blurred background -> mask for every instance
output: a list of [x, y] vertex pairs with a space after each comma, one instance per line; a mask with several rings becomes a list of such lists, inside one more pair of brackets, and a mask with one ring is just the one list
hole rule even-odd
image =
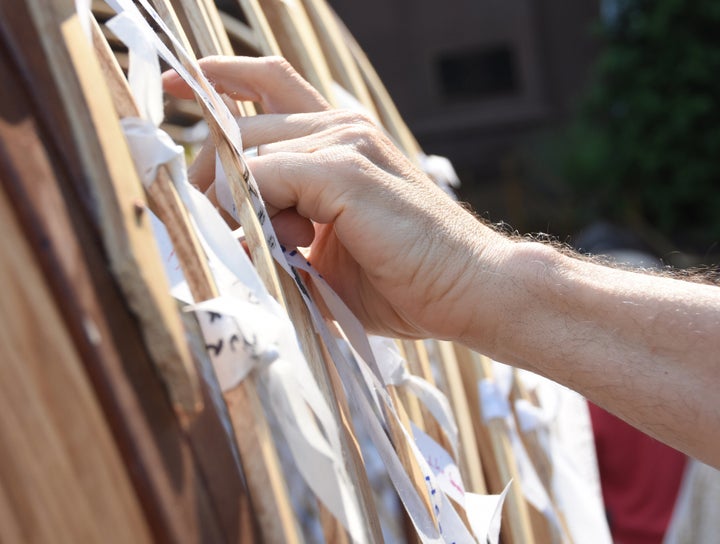
[[522, 233], [546, 232], [564, 242], [611, 237], [603, 244], [641, 250], [677, 267], [720, 263], [720, 107], [717, 101], [720, 89], [720, 2], [671, 0], [446, 0], [442, 2], [423, 0], [330, 0], [367, 53], [426, 153], [450, 157], [462, 182], [460, 197], [491, 222], [503, 221]]

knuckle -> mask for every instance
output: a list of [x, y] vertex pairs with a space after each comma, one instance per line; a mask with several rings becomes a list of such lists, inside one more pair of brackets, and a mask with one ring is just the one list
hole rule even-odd
[[222, 62], [226, 60], [226, 57], [220, 56], [221, 55], [216, 55], [212, 54], [214, 55], [209, 55], [205, 56], [198, 61], [202, 67], [203, 64], [210, 64], [215, 63]]
[[375, 124], [366, 116], [353, 112], [346, 111], [336, 114], [334, 121], [334, 130], [338, 142], [352, 147], [362, 153], [370, 153], [377, 149], [382, 138], [382, 135]]
[[334, 112], [337, 122], [342, 124], [376, 130], [377, 126], [373, 120], [369, 116], [362, 113], [350, 110], [340, 109]]
[[286, 74], [295, 75], [296, 73], [295, 69], [292, 66], [284, 57], [277, 55], [265, 57], [265, 61], [271, 70], [280, 74]]
[[338, 164], [343, 170], [351, 174], [356, 174], [366, 172], [372, 165], [372, 161], [361, 152], [356, 149], [350, 148], [344, 146], [338, 153]]

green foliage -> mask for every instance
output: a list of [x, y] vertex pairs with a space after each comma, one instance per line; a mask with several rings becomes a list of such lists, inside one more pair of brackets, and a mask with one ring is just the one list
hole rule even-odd
[[720, 239], [720, 3], [716, 0], [624, 0], [615, 21], [602, 25], [600, 32], [606, 46], [598, 61], [594, 83], [584, 100], [579, 117], [568, 132], [564, 156], [564, 174], [578, 198], [578, 208], [587, 220], [606, 218], [628, 225], [645, 224], [679, 243], [690, 244], [703, 250]]

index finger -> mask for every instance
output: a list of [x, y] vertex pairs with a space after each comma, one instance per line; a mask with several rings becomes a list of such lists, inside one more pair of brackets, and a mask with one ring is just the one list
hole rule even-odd
[[[311, 85], [300, 76], [283, 57], [235, 57], [211, 56], [200, 60], [200, 67], [218, 92], [226, 94], [236, 100], [249, 100], [260, 104], [266, 113], [294, 113], [323, 111], [330, 109], [330, 105]], [[165, 91], [180, 98], [193, 98], [192, 90], [176, 72], [168, 71], [163, 74], [163, 84]]]

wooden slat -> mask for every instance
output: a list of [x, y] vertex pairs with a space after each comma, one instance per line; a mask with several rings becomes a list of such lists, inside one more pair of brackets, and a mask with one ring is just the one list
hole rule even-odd
[[[324, 378], [325, 388], [331, 408], [336, 405], [337, 401], [333, 396], [332, 387], [327, 377], [320, 372], [323, 367], [323, 357], [305, 306], [293, 281], [282, 271], [278, 270], [276, 275], [272, 278], [270, 284], [275, 290], [274, 294], [285, 306], [298, 329], [302, 347], [307, 358], [320, 373], [317, 377]], [[381, 537], [379, 530], [379, 524], [373, 505], [365, 502], [361, 498], [360, 502], [366, 517], [366, 526], [371, 529], [375, 528], [376, 536]], [[326, 514], [323, 518], [326, 535], [334, 535], [334, 539], [338, 539], [340, 534], [345, 535], [345, 530], [333, 517]], [[245, 193], [242, 188], [238, 186], [236, 181], [234, 185], [234, 196], [238, 208], [249, 206], [249, 194]], [[358, 484], [362, 485], [364, 475], [358, 471], [362, 466], [353, 465], [351, 472]], [[184, 9], [190, 10], [184, 1], [175, 2]], [[336, 417], [339, 424], [340, 418], [336, 411]], [[325, 507], [321, 504], [321, 511]], [[268, 270], [271, 265], [267, 264]], [[366, 496], [370, 496], [369, 491]], [[237, 168], [233, 171], [238, 172]]]
[[[420, 429], [424, 431], [426, 430], [424, 415], [419, 399], [405, 388], [401, 388], [398, 392], [401, 401], [407, 413], [410, 420]], [[405, 363], [408, 373], [410, 369], [408, 365], [408, 355], [405, 350], [405, 341], [397, 339], [396, 338], [395, 343]]]
[[[199, 301], [214, 298], [217, 294], [204, 252], [201, 247], [184, 206], [175, 190], [167, 168], [163, 166], [159, 168], [157, 178], [147, 190], [151, 208], [165, 225], [193, 299]], [[94, 44], [118, 114], [121, 118], [139, 116], [139, 112], [126, 82], [99, 30], [98, 25], [93, 25]], [[248, 500], [245, 493], [238, 494], [237, 490], [229, 495], [239, 503], [239, 517], [244, 518], [243, 523], [239, 525], [241, 541], [248, 541], [254, 538]], [[181, 418], [186, 429], [197, 429], [201, 432], [209, 428], [207, 416]], [[234, 502], [222, 502], [221, 507], [221, 519], [232, 528], [234, 519], [227, 517], [238, 513], [236, 508], [222, 509], [223, 506], [231, 506]], [[201, 459], [207, 459], [206, 467], [217, 466], [211, 457], [216, 457], [220, 452], [200, 448], [197, 453]], [[196, 357], [207, 359], [203, 342], [200, 348], [196, 350]], [[198, 329], [194, 337], [199, 338], [201, 333]], [[197, 425], [202, 422], [206, 423], [202, 428]], [[206, 396], [205, 402], [211, 402]]]
[[[400, 425], [403, 427], [410, 437], [412, 437], [412, 430], [410, 424], [410, 420], [397, 392], [395, 386], [389, 385], [387, 389], [390, 399], [397, 413], [399, 421], [385, 409], [385, 414], [388, 425], [390, 438], [401, 462], [428, 512], [432, 519], [436, 519], [429, 497], [425, 480], [419, 465]], [[418, 542], [420, 537], [416, 537]]]
[[93, 542], [152, 542], [151, 534], [79, 357], [32, 252], [15, 219], [11, 203], [0, 189], [0, 271], [5, 291], [0, 300], [0, 511], [0, 538], [3, 542], [58, 543]]
[[314, 86], [333, 106], [336, 102], [332, 85], [332, 76], [317, 38], [303, 6], [297, 1], [288, 2], [281, 0], [259, 0], [259, 4], [280, 47], [282, 54], [304, 78]]
[[243, 22], [223, 12], [220, 12], [220, 17], [223, 25], [230, 39], [240, 43], [244, 48], [252, 51], [254, 55], [259, 56], [263, 51], [263, 45], [255, 30]]
[[[559, 527], [549, 521], [544, 514], [535, 510], [531, 515], [535, 535], [546, 535], [544, 540], [538, 537], [539, 541], [546, 541], [559, 544], [572, 544], [572, 539], [563, 513], [558, 506], [554, 494], [552, 461], [547, 450], [543, 447], [538, 430], [522, 432], [518, 424], [518, 433], [539, 478], [547, 493], [551, 507], [558, 521]], [[514, 368], [511, 395], [511, 400], [514, 409], [514, 402], [521, 399], [534, 404], [533, 400], [522, 381], [518, 372]]]
[[[221, 128], [201, 103], [205, 118], [209, 125], [211, 134], [226, 175], [237, 206], [237, 213], [243, 226], [246, 238], [253, 262], [268, 291], [284, 306], [285, 304], [274, 261], [269, 251], [260, 223], [252, 207], [250, 194], [248, 185], [244, 176], [249, 175], [246, 166], [231, 144], [226, 139]], [[173, 33], [184, 43], [188, 41], [169, 0], [155, 0], [154, 4], [160, 15]], [[186, 64], [186, 68], [193, 74], [195, 70], [192, 65]], [[192, 51], [187, 50], [188, 54], [192, 55]]]
[[458, 428], [459, 446], [459, 453], [458, 466], [467, 491], [482, 494], [487, 494], [487, 488], [482, 469], [482, 463], [477, 447], [477, 441], [470, 414], [471, 410], [476, 410], [476, 406], [470, 406], [463, 385], [460, 371], [454, 349], [451, 343], [443, 341], [435, 341], [441, 360], [440, 368], [447, 391], [447, 395], [452, 407]]
[[279, 45], [258, 0], [237, 0], [250, 26], [256, 34], [258, 40], [260, 53], [265, 56], [272, 55], [282, 55], [281, 50]]
[[[155, 0], [154, 4], [157, 10], [165, 12], [165, 18], [170, 19], [168, 12], [172, 12], [173, 16], [179, 24], [178, 28], [183, 28], [184, 32], [177, 34], [183, 34], [187, 37], [184, 41], [193, 43], [194, 47], [185, 46], [188, 51], [193, 51], [200, 57], [216, 55], [225, 55], [232, 56], [234, 52], [226, 31], [223, 26], [218, 10], [214, 3], [209, 0], [170, 0], [170, 3]], [[256, 113], [254, 105], [250, 102], [238, 102], [234, 103], [243, 115], [252, 115]]]
[[186, 3], [181, 0], [172, 0], [172, 4], [183, 27], [193, 43], [193, 49], [198, 55], [203, 56], [214, 54], [232, 54], [232, 47], [223, 26], [215, 4], [206, 0], [196, 0], [190, 3]]
[[[155, 180], [146, 190], [151, 208], [166, 227], [187, 283], [194, 300], [202, 301], [212, 298], [216, 295], [206, 257], [201, 247], [187, 213], [174, 187], [167, 166], [160, 166]], [[136, 118], [140, 116], [139, 110], [133, 99], [130, 88], [112, 54], [97, 25], [93, 25], [93, 42], [98, 59], [119, 118]]]
[[345, 41], [343, 33], [337, 24], [337, 20], [325, 0], [303, 0], [304, 6], [316, 35], [333, 78], [339, 84], [359, 101], [367, 110], [370, 115], [377, 117], [377, 111], [361, 73]]
[[[433, 386], [436, 386], [427, 351], [422, 341], [418, 340], [404, 340], [403, 344], [409, 371], [413, 374], [420, 377]], [[425, 405], [421, 403], [420, 407], [425, 425], [425, 432], [430, 436], [446, 451], [452, 455], [453, 451], [447, 436], [435, 418]]]
[[92, 0], [91, 7], [93, 13], [100, 17], [105, 18], [110, 18], [115, 15], [115, 11], [103, 0]]
[[[249, 193], [240, 173], [243, 167], [226, 142], [221, 142], [221, 158], [225, 158], [225, 166], [230, 162], [232, 170], [229, 176], [237, 209], [246, 211], [241, 213], [242, 223], [249, 239], [255, 228], [256, 240], [248, 242], [251, 250], [261, 254], [261, 261], [255, 260], [261, 269], [261, 274], [271, 292], [288, 311], [297, 328], [305, 356], [316, 371], [316, 377], [322, 381], [328, 402], [335, 414], [336, 420], [340, 424], [340, 417], [337, 397], [342, 391], [333, 391], [333, 385], [323, 371], [325, 365], [322, 352], [305, 306], [292, 279], [276, 266], [269, 253], [254, 213], [249, 215], [251, 209]], [[262, 526], [265, 518], [274, 530], [280, 525], [269, 516], [263, 517], [262, 512], [270, 512], [270, 499], [279, 509], [281, 515], [287, 512], [278, 498], [268, 494], [262, 487], [262, 481], [276, 482], [277, 486], [281, 484], [272, 467], [266, 464], [263, 471], [247, 467], [253, 500], [267, 502], [263, 508], [257, 508]], [[371, 495], [369, 490], [361, 491], [366, 484], [367, 478], [356, 458], [349, 454], [345, 456], [347, 468], [361, 490], [358, 500], [365, 518], [365, 526], [380, 540], [381, 534], [373, 503], [367, 502]], [[322, 516], [324, 529], [327, 537], [337, 539], [342, 535], [347, 538], [345, 530], [333, 517], [326, 513]], [[251, 389], [251, 377], [243, 394], [247, 398], [228, 401], [229, 405], [244, 402], [260, 405], [252, 396], [257, 394]], [[249, 463], [257, 464], [257, 456], [249, 450], [253, 445], [241, 444], [240, 449], [248, 452], [242, 457]], [[284, 524], [288, 533], [293, 531], [294, 526], [288, 518]], [[233, 417], [234, 425], [241, 425], [243, 431], [248, 428], [247, 422], [236, 421]], [[183, 1], [177, 1], [178, 6], [189, 11], [190, 7]], [[270, 455], [270, 446], [262, 450], [266, 456]], [[346, 436], [342, 436], [346, 447], [351, 447]], [[211, 120], [211, 127], [215, 128], [217, 138], [217, 128]], [[259, 483], [256, 487], [252, 482], [256, 478]], [[166, 15], [171, 11], [164, 5]], [[320, 508], [323, 513], [325, 506], [320, 504]], [[278, 487], [277, 494], [282, 493]]]
[[[270, 432], [255, 385], [252, 374], [238, 387], [226, 393], [225, 397], [243, 465], [250, 495], [264, 541], [271, 543], [300, 542], [301, 538], [292, 511]], [[159, 2], [160, 13], [178, 37], [186, 43], [171, 5], [167, 3]], [[208, 274], [197, 278], [200, 283], [200, 300], [217, 296], [217, 290], [211, 277]]]
[[73, 121], [71, 128], [82, 166], [90, 183], [89, 187], [98, 205], [101, 230], [112, 268], [130, 303], [142, 322], [147, 345], [166, 383], [174, 403], [181, 409], [188, 411], [197, 410], [201, 402], [197, 373], [186, 346], [178, 312], [168, 294], [169, 289], [154, 241], [148, 218], [141, 214], [145, 202], [141, 185], [134, 172], [126, 167], [133, 162], [126, 147], [117, 143], [124, 140], [119, 124], [106, 122], [108, 117], [113, 115], [113, 106], [107, 89], [97, 83], [103, 81], [100, 69], [74, 11], [74, 3], [61, 0], [29, 0], [27, 4], [37, 27], [43, 29], [40, 39], [65, 107]]
[[[288, 313], [292, 320], [305, 357], [338, 427], [344, 464], [349, 476], [355, 487], [355, 495], [360, 511], [365, 532], [362, 536], [364, 541], [382, 543], [383, 539], [380, 523], [372, 492], [359, 447], [356, 441], [348, 403], [345, 392], [332, 360], [327, 350], [318, 337], [308, 309], [293, 279], [283, 270], [278, 269], [278, 273], [286, 301]], [[350, 542], [350, 536], [337, 521], [333, 519], [323, 504], [319, 502], [325, 537], [328, 542]]]
[[535, 543], [527, 505], [522, 492], [519, 475], [510, 442], [509, 431], [504, 421], [496, 419], [485, 422], [480, 407], [478, 388], [478, 382], [483, 379], [492, 377], [491, 362], [486, 358], [459, 345], [454, 346], [469, 404], [478, 407], [471, 414], [486, 479], [490, 492], [498, 494], [512, 479], [511, 488], [505, 500], [502, 535], [503, 541], [518, 544]]
[[[70, 123], [56, 89], [42, 49], [23, 4], [6, 11], [1, 5], [3, 34], [8, 39], [20, 71], [28, 78], [11, 99], [4, 97], [0, 102], [15, 119], [25, 103], [32, 98], [33, 105], [26, 105], [26, 111], [40, 112], [42, 126], [35, 131], [47, 138], [47, 156], [36, 154], [28, 161], [28, 151], [21, 148], [13, 166], [19, 177], [0, 177], [12, 193], [14, 206], [27, 218], [26, 228], [33, 231], [33, 242], [42, 261], [47, 280], [60, 304], [64, 320], [81, 354], [85, 369], [97, 393], [153, 533], [153, 541], [216, 542], [234, 542], [242, 527], [252, 526], [241, 501], [243, 483], [233, 461], [224, 431], [210, 402], [199, 415], [193, 413], [190, 425], [182, 429], [144, 346], [139, 325], [110, 274], [105, 253], [97, 234], [96, 203], [88, 197], [84, 172], [69, 128]], [[211, 467], [206, 456], [198, 456], [197, 462], [205, 468], [199, 470], [193, 451], [201, 451], [200, 445], [214, 452]], [[11, 78], [4, 75], [2, 91], [10, 92]], [[28, 139], [15, 136], [5, 142], [24, 142]], [[102, 88], [102, 81], [95, 81], [97, 88]], [[221, 528], [216, 515], [224, 520]]]

